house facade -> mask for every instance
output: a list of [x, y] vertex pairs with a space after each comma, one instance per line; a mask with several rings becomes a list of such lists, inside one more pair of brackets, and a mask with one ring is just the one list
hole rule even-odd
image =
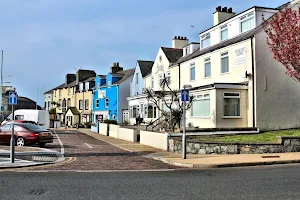
[[[200, 48], [178, 60], [172, 67], [179, 67], [181, 72], [180, 75], [180, 89], [184, 89], [184, 85], [191, 85], [190, 94], [195, 96], [195, 100], [191, 108], [187, 112], [187, 123], [193, 126], [202, 128], [235, 127], [258, 127], [262, 130], [269, 130], [299, 127], [300, 103], [296, 100], [299, 96], [300, 85], [285, 74], [283, 66], [275, 60], [267, 45], [267, 37], [263, 30], [261, 16], [264, 15], [266, 19], [277, 13], [279, 9], [256, 7], [251, 8], [237, 15], [232, 14], [232, 9], [218, 7], [214, 15], [214, 26], [206, 31], [200, 33]], [[286, 93], [293, 94], [292, 98], [286, 97]], [[291, 105], [294, 106], [292, 110]]]
[[123, 70], [123, 68], [119, 66], [119, 63], [113, 63], [113, 65], [110, 69], [110, 73], [106, 75], [98, 75], [95, 80], [95, 86], [93, 92], [93, 105], [92, 120], [94, 123], [98, 121], [102, 121], [106, 119], [115, 120], [120, 123], [126, 120], [128, 115], [128, 104], [125, 98], [130, 95], [130, 82], [133, 76], [134, 69]]
[[49, 110], [48, 111], [52, 109], [53, 107], [53, 105], [51, 104], [53, 101], [53, 91], [51, 90], [44, 93], [44, 106], [45, 110]]

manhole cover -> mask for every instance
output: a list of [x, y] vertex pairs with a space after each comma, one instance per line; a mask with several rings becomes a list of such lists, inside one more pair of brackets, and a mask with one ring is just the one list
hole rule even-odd
[[28, 194], [35, 195], [41, 195], [45, 193], [46, 191], [42, 189], [37, 189], [39, 190], [34, 190], [30, 191], [30, 193]]
[[268, 156], [262, 156], [262, 158], [280, 158], [280, 156], [276, 155], [272, 155]]

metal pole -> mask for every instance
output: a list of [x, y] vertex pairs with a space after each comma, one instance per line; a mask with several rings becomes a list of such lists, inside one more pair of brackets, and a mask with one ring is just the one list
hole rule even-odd
[[[11, 142], [10, 147], [10, 163], [14, 163], [14, 156], [15, 152], [14, 145], [15, 147], [14, 132], [14, 122], [12, 124]], [[12, 119], [14, 120], [14, 105], [12, 105]]]
[[186, 135], [185, 131], [186, 121], [186, 103], [187, 102], [183, 101], [183, 128], [182, 143], [182, 159], [186, 159]]

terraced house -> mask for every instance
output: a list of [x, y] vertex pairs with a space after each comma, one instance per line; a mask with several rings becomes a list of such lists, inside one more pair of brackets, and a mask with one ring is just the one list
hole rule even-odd
[[128, 116], [128, 103], [126, 99], [130, 94], [130, 82], [132, 78], [134, 72], [134, 68], [132, 69], [124, 70], [120, 67], [119, 63], [113, 63], [113, 65], [110, 69], [110, 72], [106, 75], [98, 75], [95, 80], [95, 86], [93, 90], [93, 109], [92, 118], [94, 123], [98, 121], [102, 121], [106, 119], [115, 120], [120, 123], [128, 119], [125, 117]]
[[[170, 66], [170, 69], [180, 69], [180, 86], [181, 90], [185, 84], [191, 85], [190, 93], [196, 97], [192, 107], [187, 113], [187, 123], [203, 128], [210, 127], [258, 127], [262, 130], [290, 128], [299, 127], [300, 108], [300, 104], [298, 100], [300, 95], [300, 85], [285, 74], [285, 69], [279, 62], [275, 61], [268, 47], [266, 39], [267, 37], [262, 26], [262, 13], [266, 19], [271, 17], [283, 7], [274, 8], [256, 7], [250, 8], [238, 14], [233, 13], [231, 8], [221, 7], [217, 7], [213, 15], [214, 22], [214, 26], [200, 33], [200, 48], [192, 52], [187, 51], [186, 55]], [[299, 0], [298, 3], [290, 4], [290, 6], [299, 7]]]
[[160, 47], [158, 51], [157, 55], [152, 67], [150, 62], [145, 63], [137, 61], [137, 63], [135, 75], [132, 81], [131, 86], [131, 96], [127, 98], [129, 106], [130, 114], [130, 124], [135, 124], [137, 117], [143, 118], [143, 122], [147, 122], [155, 120], [159, 118], [161, 114], [155, 105], [148, 101], [145, 94], [142, 94], [142, 88], [150, 88], [156, 91], [161, 90], [161, 82], [165, 76], [171, 80], [170, 87], [174, 89], [179, 89], [179, 85], [180, 79], [179, 74], [180, 70], [178, 67], [170, 68], [168, 67], [174, 63], [183, 56], [183, 49], [188, 43], [188, 39], [184, 37], [177, 36], [172, 39], [172, 47]]
[[82, 70], [78, 70], [76, 74], [67, 74], [66, 76], [65, 83], [64, 83], [57, 87], [52, 90], [53, 94], [53, 102], [55, 102], [54, 106], [56, 109], [57, 117], [62, 123], [68, 125], [66, 126], [71, 126], [78, 123], [83, 123], [91, 121], [90, 117], [92, 108], [92, 89], [94, 86], [94, 79], [96, 75], [95, 71], [88, 70], [84, 70], [80, 69]]

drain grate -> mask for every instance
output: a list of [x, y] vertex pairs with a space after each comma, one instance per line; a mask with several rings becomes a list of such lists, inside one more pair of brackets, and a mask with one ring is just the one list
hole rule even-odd
[[35, 195], [41, 195], [45, 193], [46, 191], [42, 189], [37, 189], [39, 190], [34, 190], [30, 191], [30, 193], [28, 194]]
[[272, 155], [268, 156], [262, 156], [262, 158], [280, 158], [280, 156], [276, 155]]

